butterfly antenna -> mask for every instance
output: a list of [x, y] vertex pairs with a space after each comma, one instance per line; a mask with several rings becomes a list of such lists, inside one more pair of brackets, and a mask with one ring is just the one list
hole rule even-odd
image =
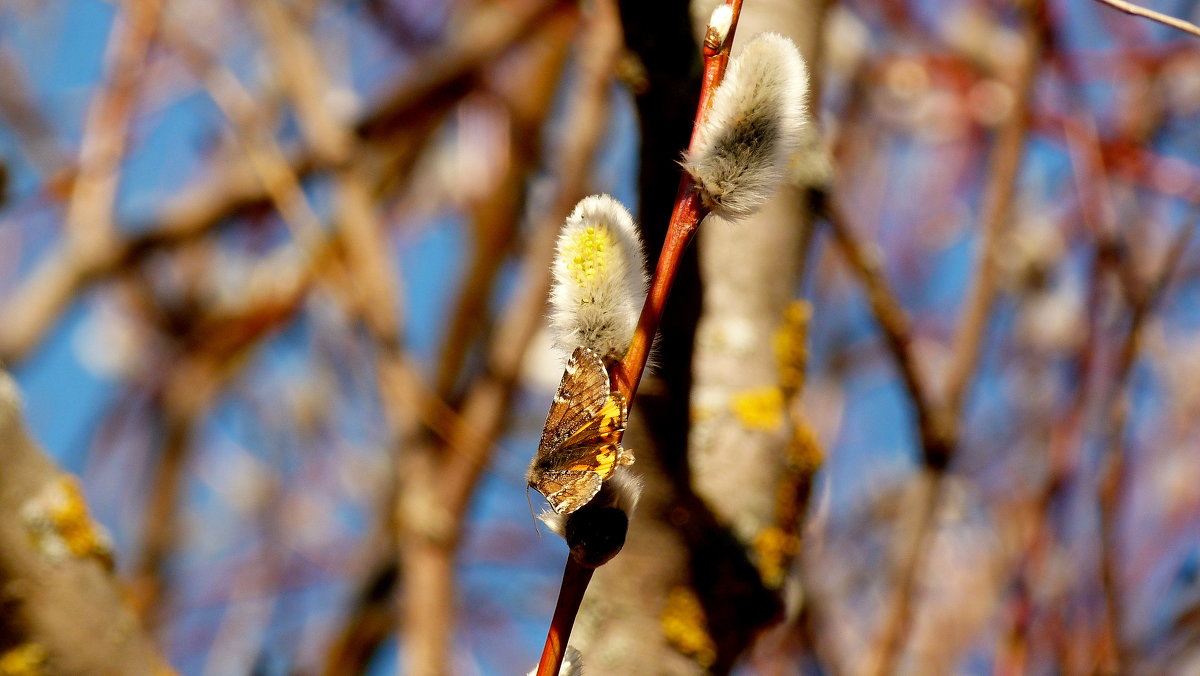
[[530, 487], [527, 483], [526, 492], [527, 501], [535, 530], [539, 538], [541, 538], [541, 534], [537, 524], [538, 519], [537, 518], [533, 508], [530, 496]]

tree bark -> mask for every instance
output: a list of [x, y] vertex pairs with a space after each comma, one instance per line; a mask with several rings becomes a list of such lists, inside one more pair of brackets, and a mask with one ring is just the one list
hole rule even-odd
[[0, 664], [22, 673], [75, 675], [132, 675], [173, 673], [131, 611], [111, 570], [111, 557], [104, 537], [88, 515], [76, 478], [61, 472], [28, 435], [22, 423], [20, 401], [14, 380], [0, 369], [0, 584]]

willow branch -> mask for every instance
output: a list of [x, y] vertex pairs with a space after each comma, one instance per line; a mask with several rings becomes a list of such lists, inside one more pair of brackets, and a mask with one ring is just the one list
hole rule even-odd
[[[628, 401], [632, 401], [639, 385], [668, 296], [678, 272], [683, 253], [694, 237], [698, 226], [708, 212], [700, 200], [694, 181], [689, 173], [683, 172], [665, 238], [631, 344], [612, 376], [613, 383]], [[711, 45], [706, 41], [704, 48], [704, 67], [698, 104], [689, 149], [694, 149], [698, 141], [698, 132], [711, 107], [712, 97], [723, 78], [727, 67], [742, 5], [741, 0], [728, 0], [725, 4], [733, 8], [730, 27], [721, 44]]]
[[[119, 230], [144, 233], [128, 239], [118, 239], [90, 252], [87, 257], [71, 256], [65, 247], [50, 253], [0, 309], [6, 321], [0, 325], [0, 360], [10, 363], [21, 361], [32, 351], [79, 292], [91, 284], [121, 272], [153, 252], [195, 241], [237, 213], [272, 202], [256, 173], [239, 158], [225, 163], [170, 200], [151, 224], [140, 224]], [[490, 32], [481, 20], [472, 22], [445, 47], [439, 47], [415, 59], [410, 76], [385, 95], [369, 112], [354, 122], [355, 134], [371, 143], [394, 142], [398, 132], [419, 134], [429, 126], [429, 117], [439, 115], [467, 92], [476, 72], [520, 42], [532, 26], [554, 11], [564, 11], [563, 2], [547, 0], [524, 5], [510, 12], [496, 7], [499, 17], [483, 12], [492, 18], [495, 30]], [[329, 167], [328, 160], [303, 150], [285, 151], [293, 173], [300, 178]]]
[[1124, 609], [1121, 596], [1120, 567], [1118, 557], [1118, 519], [1127, 489], [1126, 450], [1123, 440], [1128, 412], [1126, 392], [1133, 368], [1141, 348], [1144, 325], [1160, 301], [1195, 232], [1198, 223], [1194, 217], [1190, 222], [1183, 224], [1172, 240], [1157, 274], [1152, 281], [1127, 289], [1129, 300], [1129, 324], [1119, 352], [1110, 399], [1105, 451], [1098, 492], [1101, 550], [1101, 577], [1105, 606], [1107, 656], [1116, 662], [1110, 665], [1114, 671], [1127, 671], [1133, 668], [1128, 646], [1123, 639]]
[[1096, 1], [1128, 14], [1145, 18], [1191, 34], [1200, 37], [1200, 26], [1153, 10], [1148, 9], [1124, 0], [1096, 0]]
[[1011, 220], [1017, 179], [1028, 133], [1036, 79], [1045, 46], [1044, 2], [1036, 0], [1023, 9], [1022, 32], [1024, 47], [1014, 88], [1016, 96], [1012, 112], [1000, 130], [991, 159], [982, 215], [983, 230], [977, 267], [952, 349], [952, 358], [946, 383], [943, 421], [947, 424], [945, 454], [925, 455], [926, 489], [922, 493], [918, 520], [912, 533], [899, 535], [908, 541], [898, 545], [899, 557], [896, 572], [896, 590], [873, 661], [866, 672], [881, 676], [893, 672], [912, 629], [917, 581], [923, 562], [936, 534], [935, 519], [944, 489], [944, 473], [952, 458], [958, 443], [958, 426], [969, 386], [977, 372], [997, 287], [997, 250], [1003, 232]]
[[820, 205], [831, 230], [835, 243], [864, 290], [873, 314], [884, 336], [886, 345], [913, 404], [923, 455], [928, 465], [939, 465], [949, 456], [954, 442], [946, 414], [933, 399], [920, 372], [912, 344], [913, 340], [910, 321], [886, 279], [879, 258], [871, 254], [855, 234], [842, 209], [827, 197], [823, 197]]
[[1015, 99], [1012, 110], [999, 132], [991, 158], [981, 214], [982, 230], [974, 275], [951, 351], [952, 357], [945, 389], [947, 406], [952, 420], [956, 421], [961, 416], [968, 389], [977, 371], [984, 340], [996, 294], [997, 280], [997, 249], [1003, 233], [1011, 223], [1016, 185], [1029, 128], [1035, 84], [1045, 45], [1044, 34], [1043, 3], [1037, 0], [1024, 10], [1022, 35], [1024, 47], [1014, 88]]

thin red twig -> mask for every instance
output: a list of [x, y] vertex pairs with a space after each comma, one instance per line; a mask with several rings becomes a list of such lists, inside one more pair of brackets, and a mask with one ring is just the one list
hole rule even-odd
[[1200, 37], [1200, 27], [1186, 21], [1145, 8], [1123, 0], [1096, 0], [1099, 2], [1131, 15], [1143, 17]]
[[537, 676], [557, 676], [560, 670], [575, 618], [581, 605], [583, 597], [595, 570], [581, 565], [569, 556], [564, 571], [560, 592], [537, 671]]
[[[679, 268], [680, 261], [700, 222], [709, 213], [698, 197], [692, 177], [685, 172], [681, 178], [666, 237], [634, 337], [620, 365], [612, 374], [615, 387], [630, 401], [636, 393], [663, 310]], [[693, 148], [698, 140], [697, 131], [707, 116], [712, 104], [712, 96], [725, 74], [742, 4], [742, 0], [730, 0], [727, 4], [733, 9], [732, 20], [728, 33], [721, 44], [713, 45], [706, 40], [704, 47], [704, 69], [698, 105], [689, 148]]]

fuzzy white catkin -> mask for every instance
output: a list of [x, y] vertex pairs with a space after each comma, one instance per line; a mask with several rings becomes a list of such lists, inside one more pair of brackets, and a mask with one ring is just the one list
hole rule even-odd
[[567, 219], [560, 233], [553, 268], [554, 279], [550, 297], [551, 312], [550, 327], [555, 339], [555, 347], [565, 359], [579, 345], [591, 348], [603, 356], [620, 358], [630, 344], [646, 294], [647, 279], [643, 262], [643, 247], [630, 213], [619, 201], [607, 195], [593, 195], [581, 200]]
[[709, 30], [714, 32], [718, 40], [719, 45], [724, 43], [732, 24], [733, 9], [730, 5], [724, 4], [720, 4], [713, 10], [708, 26]]
[[800, 144], [805, 123], [808, 76], [804, 62], [792, 41], [778, 34], [766, 33], [756, 37], [730, 62], [725, 78], [714, 94], [712, 107], [703, 125], [699, 128], [696, 147], [685, 155], [684, 166], [695, 180], [705, 205], [722, 218], [734, 220], [749, 216], [767, 201], [787, 174], [789, 162]]

